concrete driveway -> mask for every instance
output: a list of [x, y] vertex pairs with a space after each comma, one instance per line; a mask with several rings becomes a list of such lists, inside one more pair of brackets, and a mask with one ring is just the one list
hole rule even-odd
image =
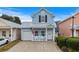
[[44, 42], [38, 42], [26, 41], [22, 41], [7, 51], [8, 52], [61, 52], [61, 51], [58, 47], [55, 42], [50, 41]]

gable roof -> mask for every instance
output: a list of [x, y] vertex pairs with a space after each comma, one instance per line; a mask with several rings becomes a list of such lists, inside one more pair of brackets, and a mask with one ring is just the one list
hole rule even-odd
[[[73, 17], [71, 16], [67, 18], [59, 23], [60, 24], [71, 19]], [[75, 16], [79, 14], [79, 12], [77, 12], [72, 16]]]
[[21, 25], [13, 22], [7, 20], [2, 18], [0, 18], [0, 21], [4, 23], [5, 25], [6, 23], [6, 26], [13, 28], [21, 28]]
[[43, 7], [41, 7], [36, 13], [32, 14], [32, 17], [39, 13], [42, 9], [43, 10], [45, 11], [54, 17], [54, 15], [46, 9]]
[[59, 23], [60, 24], [71, 19], [72, 16], [69, 17]]

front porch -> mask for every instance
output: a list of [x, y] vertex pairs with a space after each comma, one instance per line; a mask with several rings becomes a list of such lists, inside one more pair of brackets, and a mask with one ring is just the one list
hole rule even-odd
[[79, 37], [79, 24], [74, 24], [73, 32], [72, 34], [72, 26], [70, 26], [71, 32], [71, 37], [73, 33], [74, 36], [75, 37]]
[[0, 38], [8, 39], [8, 41], [11, 41], [16, 40], [16, 36], [17, 32], [16, 34], [16, 29], [10, 28], [0, 28]]
[[[20, 31], [16, 31], [19, 29], [20, 29], [20, 25], [16, 23], [10, 21], [0, 18], [0, 38], [4, 38], [5, 40], [5, 38], [9, 40], [10, 41], [16, 40], [19, 36], [20, 38], [20, 35], [18, 34], [21, 34]], [[19, 33], [18, 33], [18, 32], [19, 32]]]
[[54, 41], [54, 33], [55, 35], [53, 28], [32, 28], [32, 33], [33, 41]]

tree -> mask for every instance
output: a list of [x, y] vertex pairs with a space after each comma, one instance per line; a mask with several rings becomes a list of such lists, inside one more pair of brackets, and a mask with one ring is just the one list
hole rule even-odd
[[16, 16], [14, 18], [14, 22], [20, 24], [21, 24], [20, 18]]
[[3, 14], [4, 15], [0, 16], [0, 18], [2, 18], [6, 20], [11, 21], [16, 23], [21, 24], [20, 18], [16, 16], [14, 16], [16, 17], [10, 16]]
[[13, 17], [11, 16], [9, 16], [4, 14], [0, 17], [2, 18], [10, 21], [13, 21]]

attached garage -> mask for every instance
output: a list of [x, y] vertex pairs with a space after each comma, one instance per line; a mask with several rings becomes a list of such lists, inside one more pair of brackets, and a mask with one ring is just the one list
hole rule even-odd
[[22, 40], [33, 40], [32, 36], [32, 32], [31, 29], [23, 29], [21, 30], [21, 34], [22, 38], [21, 36]]

